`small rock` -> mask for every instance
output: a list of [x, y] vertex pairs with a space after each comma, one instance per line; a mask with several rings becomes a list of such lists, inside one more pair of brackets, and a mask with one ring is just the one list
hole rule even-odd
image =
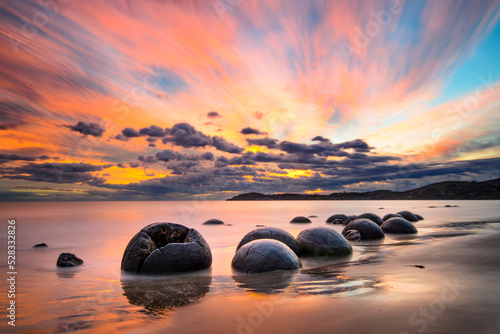
[[257, 227], [265, 227], [265, 225], [254, 225]]
[[39, 248], [48, 247], [48, 245], [44, 243], [40, 243], [35, 245], [34, 244], [33, 248]]
[[357, 230], [349, 230], [345, 235], [346, 239], [352, 241], [360, 241], [361, 239], [361, 235], [359, 231]]
[[69, 267], [73, 266], [82, 265], [83, 264], [83, 260], [79, 258], [74, 254], [70, 253], [61, 253], [58, 258], [57, 262], [57, 266], [64, 267]]
[[302, 216], [298, 216], [294, 218], [289, 222], [292, 223], [311, 223], [311, 220], [309, 218]]
[[415, 217], [419, 220], [423, 220], [424, 219], [421, 215], [417, 214], [415, 214]]
[[210, 219], [206, 221], [201, 225], [224, 225], [224, 222], [218, 219]]
[[307, 217], [309, 218], [319, 218], [315, 215], [311, 215], [309, 216]]

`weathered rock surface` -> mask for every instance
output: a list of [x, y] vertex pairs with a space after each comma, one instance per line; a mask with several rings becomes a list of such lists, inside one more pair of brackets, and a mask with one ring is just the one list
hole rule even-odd
[[410, 234], [417, 233], [417, 230], [414, 225], [407, 220], [403, 218], [399, 218], [395, 217], [396, 218], [391, 218], [386, 221], [381, 225], [381, 229], [386, 233], [399, 234]]
[[357, 219], [347, 224], [341, 234], [347, 237], [347, 233], [354, 230], [358, 231], [360, 235], [360, 240], [372, 240], [381, 239], [385, 237], [384, 233], [381, 228], [377, 224], [370, 220], [365, 218], [360, 218], [362, 219]]
[[253, 240], [239, 248], [232, 260], [232, 268], [237, 271], [248, 273], [259, 273], [277, 270], [293, 270], [301, 267], [300, 261], [296, 254], [285, 244], [283, 242], [271, 239], [256, 239], [258, 240]]
[[81, 265], [83, 264], [83, 260], [79, 258], [74, 254], [70, 253], [61, 253], [58, 258], [57, 261], [56, 265], [60, 267], [68, 267]]
[[352, 253], [352, 247], [348, 241], [339, 233], [332, 229], [324, 227], [317, 227], [304, 230], [298, 235], [297, 240], [301, 250], [301, 255], [316, 256], [330, 256], [347, 255]]
[[331, 224], [343, 224], [349, 218], [344, 214], [335, 214], [326, 219], [326, 223]]
[[384, 222], [389, 219], [392, 218], [398, 217], [399, 218], [403, 218], [400, 214], [390, 213], [388, 214], [386, 214], [382, 219]]
[[237, 247], [237, 250], [241, 248], [244, 245], [254, 240], [261, 239], [271, 239], [280, 241], [287, 245], [297, 256], [300, 256], [300, 248], [295, 238], [291, 234], [284, 230], [278, 228], [272, 227], [265, 227], [263, 228], [256, 229], [246, 234], [241, 240]]
[[292, 223], [311, 223], [311, 220], [309, 218], [302, 216], [298, 216], [294, 218], [289, 222]]
[[218, 219], [210, 219], [206, 221], [201, 225], [224, 225], [224, 222]]
[[212, 262], [212, 255], [209, 245], [199, 232], [179, 224], [162, 222], [151, 224], [145, 227], [140, 231], [131, 239], [124, 252], [121, 264], [121, 268], [123, 271], [148, 274], [158, 274], [199, 270], [209, 268]]
[[378, 225], [379, 227], [383, 222], [383, 220], [377, 215], [373, 213], [364, 213], [358, 216], [357, 215], [357, 219], [359, 219], [363, 218], [368, 219], [372, 221]]
[[405, 210], [406, 211], [402, 211], [398, 212], [403, 218], [410, 222], [414, 222], [418, 221], [418, 219], [412, 212]]

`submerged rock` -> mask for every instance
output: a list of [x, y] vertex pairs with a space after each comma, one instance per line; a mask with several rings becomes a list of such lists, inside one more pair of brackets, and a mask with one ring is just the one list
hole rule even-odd
[[300, 261], [296, 254], [285, 244], [283, 242], [271, 239], [258, 239], [249, 242], [238, 249], [232, 261], [232, 268], [238, 271], [248, 273], [259, 273], [277, 270], [293, 270], [301, 267]]
[[347, 255], [352, 253], [352, 247], [348, 241], [339, 233], [332, 229], [324, 227], [316, 227], [304, 230], [298, 235], [297, 239], [302, 255], [317, 256], [328, 256]]
[[344, 221], [348, 220], [348, 217], [344, 214], [335, 214], [326, 219], [326, 223], [331, 224], [343, 224], [344, 222]]
[[206, 221], [201, 225], [224, 225], [224, 222], [218, 219], [210, 219]]
[[[385, 237], [384, 233], [381, 228], [377, 224], [370, 220], [365, 218], [360, 218], [362, 219], [357, 219], [347, 224], [341, 234], [347, 237], [347, 233], [354, 230], [359, 232], [360, 238], [362, 240], [372, 240], [381, 239]], [[351, 240], [353, 239], [348, 239]]]
[[241, 240], [237, 247], [237, 250], [241, 248], [244, 245], [254, 240], [261, 239], [271, 239], [276, 240], [282, 242], [288, 246], [297, 256], [300, 256], [300, 248], [295, 238], [291, 234], [284, 230], [278, 228], [272, 227], [266, 227], [262, 228], [256, 229], [246, 234]]
[[145, 227], [140, 231], [131, 239], [124, 252], [121, 264], [121, 268], [123, 271], [148, 274], [157, 274], [177, 272], [191, 271], [209, 268], [212, 262], [212, 255], [209, 245], [199, 232], [179, 224], [162, 222], [151, 224]]
[[311, 220], [309, 218], [302, 216], [298, 216], [294, 218], [289, 222], [292, 223], [311, 223]]
[[399, 218], [403, 218], [404, 217], [399, 214], [398, 214], [391, 213], [387, 214], [382, 218], [383, 222], [384, 222], [389, 219], [391, 218], [395, 218], [395, 217]]
[[399, 234], [408, 234], [417, 233], [417, 230], [413, 224], [412, 224], [407, 220], [403, 218], [399, 218], [395, 217], [388, 220], [381, 225], [381, 229], [386, 233]]
[[402, 211], [398, 212], [402, 217], [408, 221], [413, 222], [419, 221], [418, 220], [418, 219], [412, 212], [405, 210], [406, 211]]
[[58, 258], [57, 261], [56, 265], [62, 267], [68, 267], [81, 265], [83, 264], [83, 260], [79, 258], [74, 254], [70, 253], [61, 253]]
[[33, 248], [41, 248], [48, 247], [48, 245], [44, 243], [40, 243], [35, 245], [34, 244]]
[[379, 226], [383, 223], [383, 221], [378, 215], [371, 213], [364, 213], [358, 216], [357, 215], [357, 219], [359, 219], [363, 218], [368, 219], [375, 223]]

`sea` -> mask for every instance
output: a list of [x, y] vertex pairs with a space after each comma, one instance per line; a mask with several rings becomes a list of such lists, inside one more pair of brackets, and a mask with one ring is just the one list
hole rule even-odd
[[[0, 289], [0, 333], [334, 333], [380, 332], [393, 333], [450, 332], [461, 328], [461, 320], [481, 324], [483, 332], [496, 332], [498, 320], [499, 278], [492, 249], [500, 250], [500, 245], [486, 238], [500, 235], [500, 201], [419, 200], [393, 201], [214, 201], [181, 201], [0, 203], [2, 221], [0, 225]], [[324, 259], [302, 258], [302, 269], [292, 272], [275, 272], [267, 274], [242, 275], [231, 270], [231, 261], [241, 237], [261, 225], [282, 228], [296, 237], [303, 229], [320, 226], [342, 231], [343, 225], [325, 224], [326, 219], [333, 214], [357, 215], [368, 212], [383, 215], [409, 209], [425, 218], [415, 223], [419, 233], [412, 235], [386, 235], [384, 240], [373, 242], [352, 242], [353, 254], [349, 257]], [[212, 268], [187, 274], [148, 276], [120, 272], [120, 261], [129, 241], [142, 227], [155, 222], [173, 222], [198, 230], [210, 245], [213, 257]], [[63, 268], [55, 266], [58, 255], [64, 252], [72, 253], [85, 261], [82, 266]], [[13, 234], [9, 225], [15, 225], [15, 268], [8, 268], [8, 236]], [[483, 270], [468, 270], [469, 266], [482, 264], [465, 249], [482, 249], [486, 258]], [[311, 224], [289, 224], [294, 216], [310, 216]], [[210, 218], [222, 219], [226, 225], [201, 225]], [[11, 300], [15, 301], [15, 323], [9, 317]], [[8, 293], [12, 288], [10, 276], [15, 276], [15, 297]], [[38, 243], [47, 243], [47, 248], [32, 248]]]

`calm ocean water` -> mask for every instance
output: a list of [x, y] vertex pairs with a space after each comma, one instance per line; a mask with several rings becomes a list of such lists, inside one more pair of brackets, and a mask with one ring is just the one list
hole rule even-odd
[[[312, 330], [317, 320], [311, 318], [317, 308], [332, 307], [340, 300], [350, 298], [349, 302], [361, 301], [386, 283], [388, 277], [373, 275], [341, 275], [343, 265], [357, 264], [369, 266], [371, 262], [384, 262], [400, 249], [416, 249], [426, 244], [440, 242], [451, 235], [474, 233], [487, 233], [489, 229], [452, 227], [451, 222], [480, 221], [500, 217], [499, 201], [303, 201], [231, 202], [185, 201], [181, 202], [75, 202], [53, 203], [0, 203], [2, 218], [0, 237], [1, 249], [6, 253], [7, 219], [15, 219], [17, 243], [16, 329], [9, 327], [4, 316], [0, 328], [2, 332], [9, 331], [51, 333], [80, 332], [84, 333], [163, 332], [168, 329], [189, 333], [226, 333], [294, 332], [289, 328], [272, 324], [281, 321], [280, 314], [299, 302], [304, 322], [311, 321]], [[285, 229], [295, 236], [303, 229], [315, 226], [327, 226], [340, 232], [343, 226], [325, 225], [325, 219], [333, 213], [358, 214], [372, 211], [380, 216], [406, 209], [422, 215], [426, 220], [415, 223], [420, 233], [409, 238], [387, 236], [383, 241], [375, 243], [353, 243], [354, 252], [351, 258], [327, 262], [303, 259], [303, 269], [297, 273], [247, 277], [234, 276], [229, 265], [239, 240], [257, 225], [273, 226]], [[120, 263], [123, 252], [130, 238], [147, 224], [163, 221], [178, 223], [197, 229], [205, 238], [212, 248], [213, 262], [211, 269], [188, 275], [161, 277], [140, 277], [120, 273]], [[84, 265], [76, 268], [56, 268], [56, 259], [61, 252], [72, 252], [84, 260]], [[298, 215], [316, 215], [311, 225], [290, 225], [289, 220]], [[218, 218], [232, 226], [202, 226], [203, 221], [212, 218]], [[7, 302], [5, 290], [8, 286], [3, 283], [0, 304], [3, 309]], [[0, 272], [7, 272], [6, 256], [1, 256]], [[49, 245], [47, 249], [32, 249], [33, 245], [44, 242]], [[444, 208], [446, 204], [459, 205], [452, 208]], [[260, 300], [263, 304], [262, 309], [257, 305]]]

